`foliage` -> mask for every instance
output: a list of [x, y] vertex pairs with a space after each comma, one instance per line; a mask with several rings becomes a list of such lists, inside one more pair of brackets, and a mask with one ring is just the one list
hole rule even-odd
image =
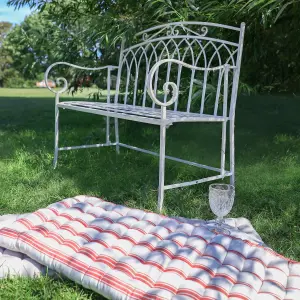
[[26, 80], [16, 72], [15, 73], [15, 74], [11, 76], [7, 76], [6, 80], [4, 82], [4, 86], [7, 88], [31, 88], [35, 86], [36, 82], [35, 80]]
[[242, 72], [242, 81], [260, 90], [274, 90], [281, 91], [298, 89], [300, 62], [298, 58], [300, 54], [300, 21], [299, 17], [300, 5], [299, 0], [212, 0], [143, 0], [139, 1], [131, 0], [105, 0], [101, 1], [95, 0], [54, 0], [50, 2], [46, 0], [10, 0], [9, 3], [17, 8], [27, 4], [43, 13], [47, 12], [47, 19], [58, 25], [64, 32], [64, 36], [58, 35], [56, 41], [63, 40], [63, 44], [61, 48], [61, 55], [68, 61], [92, 64], [99, 64], [99, 60], [96, 56], [99, 50], [103, 55], [101, 63], [115, 63], [118, 53], [121, 38], [125, 36], [128, 41], [132, 39], [135, 32], [153, 25], [171, 21], [196, 20], [207, 21], [232, 25], [239, 25], [243, 20], [247, 25], [244, 58]]
[[5, 38], [9, 32], [12, 27], [13, 24], [8, 22], [0, 22], [0, 46], [1, 46]]
[[26, 79], [35, 79], [37, 75], [45, 71], [45, 67], [55, 59], [59, 59], [61, 57], [57, 57], [57, 48], [52, 42], [53, 38], [57, 33], [57, 26], [52, 22], [48, 20], [44, 13], [37, 14], [33, 14], [25, 19], [20, 25], [16, 25], [8, 35], [5, 40], [4, 46], [13, 58], [12, 67], [16, 70]]
[[5, 78], [12, 76], [15, 72], [14, 70], [10, 69], [9, 69], [12, 62], [12, 59], [8, 52], [4, 49], [3, 45], [4, 41], [12, 27], [12, 24], [8, 22], [0, 22], [0, 87], [4, 85]]
[[0, 22], [0, 86], [11, 87], [32, 87], [36, 84], [32, 79], [37, 77], [35, 73], [36, 69], [42, 67], [36, 64], [36, 59], [40, 54], [36, 54], [37, 50], [37, 43], [35, 46], [31, 41], [34, 37], [32, 31], [28, 30], [30, 28], [34, 28], [35, 26], [28, 27], [28, 21], [30, 21], [36, 16], [31, 16], [20, 26], [13, 26], [12, 24], [4, 22]]

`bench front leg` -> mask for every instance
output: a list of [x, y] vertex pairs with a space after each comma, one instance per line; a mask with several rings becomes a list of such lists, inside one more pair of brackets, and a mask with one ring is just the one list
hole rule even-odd
[[173, 95], [169, 101], [164, 103], [158, 100], [155, 95], [153, 86], [152, 85], [153, 77], [155, 73], [161, 64], [166, 61], [160, 61], [153, 66], [149, 73], [148, 90], [147, 90], [150, 97], [155, 103], [161, 107], [161, 114], [160, 137], [160, 142], [159, 165], [159, 176], [158, 199], [158, 211], [161, 212], [163, 206], [165, 186], [165, 159], [166, 137], [166, 119], [167, 107], [173, 104], [177, 100], [178, 96], [178, 89], [177, 85], [173, 82], [166, 82], [163, 87], [164, 93], [166, 95], [170, 94], [169, 86], [171, 86], [173, 91]]
[[[158, 199], [158, 210], [161, 214], [164, 198], [164, 194], [165, 186], [164, 182], [165, 176], [165, 158], [166, 138], [166, 126], [163, 122], [160, 126], [160, 144], [159, 165], [159, 178]], [[161, 109], [162, 119], [166, 119], [166, 107], [162, 107]]]
[[[54, 147], [54, 151], [53, 168], [55, 169], [57, 167], [58, 153], [59, 134], [59, 109], [57, 105], [55, 105], [55, 136]], [[56, 98], [55, 102], [58, 103], [59, 101], [59, 94], [56, 94]]]

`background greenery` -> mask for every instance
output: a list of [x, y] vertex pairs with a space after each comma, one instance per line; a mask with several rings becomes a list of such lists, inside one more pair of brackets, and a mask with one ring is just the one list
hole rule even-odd
[[[300, 20], [299, 16], [300, 8], [299, 0], [165, 0], [101, 0], [54, 0], [50, 2], [45, 0], [9, 0], [8, 4], [18, 7], [26, 5], [36, 9], [36, 13], [28, 17], [23, 23], [12, 28], [4, 42], [0, 41], [2, 56], [0, 63], [0, 85], [10, 86], [15, 85], [30, 85], [26, 80], [41, 79], [41, 74], [52, 62], [60, 60], [91, 66], [117, 62], [118, 48], [122, 35], [130, 40], [135, 33], [150, 26], [171, 21], [183, 21], [189, 20], [208, 21], [238, 26], [242, 21], [247, 23], [244, 57], [241, 78], [242, 82], [259, 91], [281, 91], [298, 92], [300, 76]], [[14, 78], [22, 78], [26, 82], [20, 82]], [[7, 72], [5, 77], [2, 72]], [[8, 71], [9, 67], [13, 69]]]

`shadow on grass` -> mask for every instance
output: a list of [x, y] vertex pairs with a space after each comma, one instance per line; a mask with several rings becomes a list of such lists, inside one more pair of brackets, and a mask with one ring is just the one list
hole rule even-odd
[[[66, 197], [82, 194], [96, 195], [129, 206], [155, 210], [156, 205], [158, 174], [158, 158], [124, 149], [117, 156], [114, 147], [106, 148], [60, 152], [57, 170], [52, 169], [54, 116], [54, 99], [5, 98], [0, 96], [1, 127], [0, 140], [1, 201], [0, 206], [1, 213], [31, 211]], [[292, 258], [300, 260], [299, 232], [300, 208], [300, 158], [300, 122], [298, 115], [300, 108], [300, 99], [281, 97], [241, 97], [238, 102], [236, 126], [236, 136], [237, 198], [231, 217], [243, 216], [249, 218], [264, 240], [276, 250]], [[217, 124], [176, 124], [168, 129], [167, 150], [168, 154], [218, 167], [220, 160], [221, 127]], [[68, 111], [61, 111], [61, 146], [77, 145], [102, 142], [105, 140], [105, 121], [103, 117]], [[209, 208], [207, 197], [208, 183], [166, 192], [165, 213], [196, 218], [214, 218]], [[159, 131], [157, 127], [131, 122], [120, 121], [120, 141], [149, 149], [159, 150]], [[166, 171], [166, 183], [172, 183], [197, 179], [212, 174], [207, 171], [168, 161]]]

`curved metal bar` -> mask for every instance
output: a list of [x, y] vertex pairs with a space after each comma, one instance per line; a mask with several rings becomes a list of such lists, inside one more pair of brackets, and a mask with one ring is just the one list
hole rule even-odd
[[232, 42], [216, 38], [214, 38], [203, 36], [186, 35], [182, 35], [170, 36], [166, 35], [168, 36], [163, 36], [156, 38], [147, 40], [136, 44], [132, 46], [125, 49], [124, 50], [123, 52], [125, 53], [128, 51], [138, 47], [143, 46], [149, 43], [152, 43], [164, 40], [167, 40], [171, 38], [176, 39], [197, 39], [207, 41], [211, 41], [215, 42], [222, 43], [232, 46], [239, 47], [239, 44], [237, 43]]
[[170, 106], [171, 105], [177, 100], [179, 92], [178, 86], [173, 82], [166, 82], [163, 86], [163, 90], [165, 95], [168, 95], [170, 92], [169, 88], [171, 85], [173, 93], [173, 94], [170, 100], [165, 103], [162, 102], [157, 99], [154, 93], [154, 89], [152, 84], [153, 80], [153, 77], [155, 73], [160, 66], [165, 63], [175, 63], [194, 70], [203, 71], [215, 71], [227, 68], [230, 69], [237, 69], [235, 68], [237, 67], [226, 64], [216, 67], [209, 68], [197, 67], [176, 59], [165, 59], [158, 61], [151, 69], [149, 74], [148, 89], [148, 93], [151, 99], [158, 105], [164, 107]]
[[[164, 24], [152, 27], [142, 31], [136, 34], [136, 36], [139, 36], [149, 32], [152, 31], [163, 28], [166, 28], [170, 26], [179, 25], [196, 25], [207, 26], [216, 27], [234, 30], [235, 31], [239, 31], [242, 29], [239, 27], [235, 27], [217, 23], [205, 22], [190, 21], [187, 21], [183, 22], [176, 22]], [[243, 22], [242, 24], [244, 24]]]
[[62, 77], [57, 78], [57, 82], [63, 82], [64, 84], [63, 88], [57, 91], [53, 90], [48, 84], [48, 76], [52, 68], [57, 65], [65, 65], [79, 69], [84, 70], [96, 71], [104, 69], [110, 69], [110, 70], [114, 69], [118, 69], [118, 67], [116, 66], [108, 65], [110, 66], [98, 67], [94, 68], [84, 67], [80, 66], [65, 62], [58, 62], [54, 63], [48, 67], [45, 73], [44, 80], [45, 78], [45, 83], [48, 89], [55, 94], [61, 94], [68, 90], [68, 82], [66, 78]]

